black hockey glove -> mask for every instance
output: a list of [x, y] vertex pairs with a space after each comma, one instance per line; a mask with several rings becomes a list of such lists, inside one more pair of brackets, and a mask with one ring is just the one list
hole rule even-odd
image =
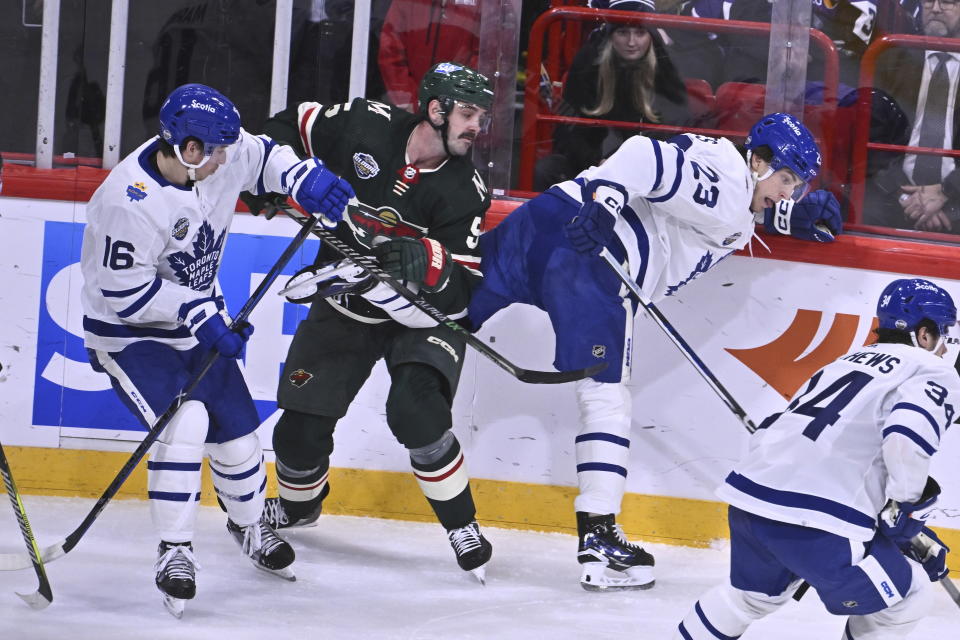
[[376, 245], [373, 249], [373, 253], [384, 270], [395, 279], [417, 284], [426, 292], [436, 292], [442, 290], [450, 279], [453, 268], [453, 262], [448, 251], [437, 241], [426, 237], [418, 239], [401, 237], [391, 239]]
[[249, 192], [245, 191], [240, 193], [240, 198], [248, 208], [251, 214], [255, 216], [262, 214], [268, 220], [272, 219], [277, 213], [283, 209], [291, 206], [287, 201], [287, 196], [283, 194], [271, 192], [258, 196], [256, 196]]

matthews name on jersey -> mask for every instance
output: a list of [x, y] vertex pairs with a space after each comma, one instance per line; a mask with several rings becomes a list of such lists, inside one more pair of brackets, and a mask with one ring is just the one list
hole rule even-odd
[[[313, 102], [302, 103], [278, 114], [267, 123], [266, 132], [279, 142], [289, 144], [305, 155], [318, 157], [334, 171], [348, 180], [355, 190], [359, 205], [350, 204], [344, 219], [335, 232], [340, 239], [367, 254], [375, 236], [427, 236], [441, 243], [450, 253], [456, 264], [449, 282], [441, 291], [423, 295], [434, 306], [454, 319], [465, 315], [470, 292], [480, 279], [478, 239], [490, 198], [485, 184], [468, 157], [450, 157], [434, 170], [423, 170], [412, 166], [405, 154], [410, 133], [422, 119], [406, 111], [383, 103], [358, 98], [350, 103], [326, 106]], [[326, 299], [336, 308], [354, 319], [369, 323], [380, 323], [390, 320], [385, 312], [355, 294]], [[317, 264], [342, 258], [338, 253], [323, 245], [317, 257]]]
[[290, 147], [277, 145], [274, 141], [241, 131], [238, 141], [227, 148], [227, 161], [212, 175], [187, 187], [171, 183], [159, 172], [153, 156], [159, 147], [159, 137], [147, 141], [115, 167], [94, 194], [87, 207], [87, 224], [84, 233], [81, 267], [84, 280], [82, 299], [86, 347], [106, 351], [119, 351], [132, 342], [145, 339], [163, 342], [178, 350], [190, 349], [197, 344], [187, 327], [178, 323], [179, 306], [192, 300], [213, 295], [215, 281], [240, 190], [258, 193], [284, 190], [281, 184], [282, 173], [300, 160]]
[[898, 501], [915, 501], [928, 476], [929, 459], [938, 448], [941, 436], [954, 419], [960, 392], [960, 377], [949, 363], [925, 350], [911, 345], [884, 343], [856, 349], [816, 373], [783, 412], [767, 418], [751, 439], [748, 455], [729, 475], [716, 494], [731, 505], [763, 517], [818, 529], [855, 540], [868, 541], [873, 537], [877, 518], [888, 498]]
[[737, 148], [727, 139], [685, 134], [673, 138], [666, 143], [642, 136], [633, 136], [599, 167], [592, 167], [580, 173], [576, 179], [557, 186], [580, 204], [582, 185], [594, 179], [604, 179], [619, 183], [627, 190], [629, 201], [615, 227], [615, 232], [623, 246], [632, 277], [637, 280], [645, 294], [654, 300], [671, 295], [680, 287], [706, 271], [720, 260], [748, 243], [753, 233], [754, 217], [750, 210], [753, 189], [747, 166]]

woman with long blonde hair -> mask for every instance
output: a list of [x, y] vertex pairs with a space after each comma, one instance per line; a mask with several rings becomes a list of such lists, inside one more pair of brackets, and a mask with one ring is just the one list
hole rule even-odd
[[[658, 33], [641, 25], [615, 24], [607, 23], [592, 33], [574, 58], [564, 83], [563, 98], [557, 112], [562, 115], [617, 121], [662, 123], [687, 126], [690, 119], [684, 82], [669, 57]], [[554, 183], [573, 177], [585, 168], [598, 164], [617, 149], [623, 141], [638, 131], [611, 127], [592, 127], [581, 125], [559, 125], [555, 133], [553, 155], [543, 158], [538, 164], [535, 177], [535, 189], [542, 190]], [[590, 3], [593, 7], [632, 11], [653, 11], [651, 0], [598, 0]]]

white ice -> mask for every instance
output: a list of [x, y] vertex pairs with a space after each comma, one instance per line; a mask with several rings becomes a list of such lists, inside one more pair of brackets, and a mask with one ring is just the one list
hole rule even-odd
[[[494, 547], [485, 587], [457, 567], [446, 537], [438, 524], [323, 515], [317, 527], [284, 532], [297, 551], [296, 582], [289, 583], [253, 568], [225, 531], [225, 516], [215, 507], [201, 507], [194, 544], [202, 568], [198, 575], [198, 594], [179, 621], [166, 612], [152, 579], [157, 541], [151, 529], [146, 501], [114, 501], [70, 554], [46, 565], [55, 600], [46, 610], [32, 611], [13, 593], [36, 590], [36, 577], [31, 570], [0, 573], [0, 638], [12, 640], [248, 640], [292, 639], [519, 640], [593, 638], [646, 640], [670, 638], [677, 623], [701, 593], [724, 578], [729, 560], [726, 548], [702, 550], [654, 544], [644, 546], [656, 555], [658, 579], [653, 590], [612, 593], [588, 593], [579, 587], [574, 536], [484, 527]], [[844, 620], [827, 614], [812, 591], [799, 604], [792, 601], [778, 613], [754, 625], [742, 638], [760, 640], [840, 640]], [[42, 547], [71, 533], [93, 505], [93, 500], [26, 496], [24, 505]], [[960, 611], [937, 585], [931, 585], [933, 608], [910, 638], [941, 639], [960, 637]], [[0, 554], [25, 550], [11, 510], [0, 508]]]

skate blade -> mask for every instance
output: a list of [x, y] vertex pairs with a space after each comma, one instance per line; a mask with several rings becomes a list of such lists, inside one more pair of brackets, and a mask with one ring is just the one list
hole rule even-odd
[[258, 569], [264, 572], [278, 577], [291, 582], [296, 582], [296, 577], [293, 571], [289, 566], [281, 569], [270, 569], [259, 564], [255, 560], [251, 559], [251, 563]]
[[470, 570], [470, 573], [474, 575], [481, 585], [485, 586], [485, 566], [481, 566], [474, 569]]
[[176, 618], [178, 619], [182, 618], [187, 600], [173, 597], [165, 594], [163, 594], [163, 603], [167, 611]]
[[644, 590], [652, 588], [655, 584], [653, 567], [645, 566], [631, 567], [625, 571], [609, 570], [600, 563], [590, 563], [584, 565], [580, 582], [583, 589], [592, 592], [636, 590]]

